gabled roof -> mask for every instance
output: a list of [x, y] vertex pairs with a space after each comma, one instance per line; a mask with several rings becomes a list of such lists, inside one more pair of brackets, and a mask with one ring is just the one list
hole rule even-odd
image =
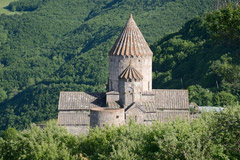
[[157, 113], [147, 113], [145, 116], [144, 121], [153, 121], [158, 120], [158, 116]]
[[62, 112], [60, 111], [58, 115], [58, 124], [61, 125], [87, 125], [91, 122], [90, 121], [89, 113], [79, 112]]
[[155, 104], [156, 109], [160, 109], [160, 110], [164, 109], [173, 110], [188, 110], [189, 108], [188, 94], [188, 90], [184, 90], [166, 89], [154, 89], [152, 90], [155, 95]]
[[147, 102], [142, 102], [142, 105], [139, 107], [143, 108], [141, 109], [145, 111], [144, 112], [148, 113], [152, 113], [156, 112], [156, 110], [155, 103], [151, 101]]
[[129, 19], [120, 35], [119, 36], [114, 45], [109, 53], [109, 55], [124, 56], [142, 56], [153, 55], [153, 54], [147, 43], [138, 27], [137, 26], [132, 16], [132, 14], [131, 13]]
[[158, 111], [157, 114], [157, 119], [155, 119], [161, 122], [166, 122], [170, 120], [175, 120], [177, 118], [185, 119], [187, 118], [191, 118], [189, 117], [190, 113], [189, 115], [190, 112], [187, 110], [167, 110], [163, 111]]
[[118, 102], [114, 101], [112, 102], [107, 102], [107, 107], [110, 108], [121, 108], [120, 104]]
[[76, 110], [89, 109], [95, 107], [100, 107], [105, 105], [105, 93], [95, 93], [77, 92], [60, 92], [60, 94], [58, 110]]
[[143, 79], [143, 78], [142, 74], [135, 69], [132, 65], [131, 60], [130, 63], [128, 67], [119, 75], [119, 79], [132, 80], [139, 81]]
[[143, 114], [144, 114], [144, 110], [140, 107], [142, 105], [139, 103], [134, 103], [136, 102], [132, 103], [131, 105], [126, 108], [125, 109], [126, 114], [127, 113], [132, 111], [130, 110], [136, 109], [140, 110], [142, 113]]
[[144, 121], [154, 121], [156, 120], [162, 122], [166, 122], [172, 119], [173, 120], [175, 120], [177, 118], [183, 118], [181, 119], [189, 118], [189, 111], [187, 110], [165, 110], [163, 111], [158, 111], [155, 113], [146, 113], [145, 116]]

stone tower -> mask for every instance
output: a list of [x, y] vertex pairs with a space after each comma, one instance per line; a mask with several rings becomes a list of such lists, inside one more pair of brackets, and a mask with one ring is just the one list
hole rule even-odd
[[131, 13], [129, 19], [120, 35], [112, 48], [109, 53], [110, 64], [109, 67], [109, 91], [115, 91], [120, 92], [119, 89], [119, 85], [120, 81], [119, 76], [129, 65], [131, 60], [132, 65], [136, 71], [138, 71], [142, 76], [142, 80], [138, 83], [142, 83], [142, 90], [143, 92], [152, 90], [152, 58], [153, 54], [142, 34], [138, 27], [137, 26], [132, 16], [132, 14]]
[[142, 74], [137, 71], [132, 65], [132, 64], [131, 60], [130, 63], [128, 67], [119, 75], [119, 97], [120, 103], [125, 107], [129, 106], [130, 105], [134, 102], [136, 102], [140, 103], [142, 100], [143, 84], [142, 82], [143, 78]]

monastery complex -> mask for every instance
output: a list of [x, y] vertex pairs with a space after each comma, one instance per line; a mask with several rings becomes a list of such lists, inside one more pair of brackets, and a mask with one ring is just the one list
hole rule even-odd
[[189, 109], [188, 90], [152, 89], [152, 60], [153, 54], [132, 16], [130, 15], [129, 19], [121, 33], [109, 53], [109, 89], [107, 93], [66, 92], [60, 92], [59, 105], [58, 124], [67, 128], [70, 133], [77, 134], [82, 133], [87, 134], [89, 127], [101, 126], [114, 124], [115, 125], [121, 125], [127, 123], [132, 119], [137, 123], [151, 125], [153, 121], [158, 120], [156, 121], [166, 122], [170, 119], [175, 119], [176, 117], [185, 118], [189, 118]]

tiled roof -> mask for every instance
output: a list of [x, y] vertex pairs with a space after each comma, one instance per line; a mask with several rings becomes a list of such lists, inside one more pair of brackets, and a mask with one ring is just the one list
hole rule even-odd
[[187, 110], [167, 110], [165, 111], [161, 111], [157, 112], [157, 120], [161, 122], [166, 122], [171, 119], [174, 120], [177, 118], [181, 118], [184, 119], [189, 118], [190, 114], [191, 113]]
[[62, 112], [60, 111], [58, 115], [58, 124], [61, 125], [87, 125], [91, 122], [90, 121], [89, 113], [85, 113], [81, 111], [82, 112]]
[[131, 61], [129, 65], [119, 76], [119, 79], [132, 80], [139, 81], [143, 79], [143, 77], [141, 73], [139, 72], [133, 67]]
[[136, 102], [132, 103], [131, 105], [126, 108], [125, 109], [126, 114], [127, 113], [132, 111], [130, 110], [136, 109], [136, 108], [142, 112], [144, 115], [144, 110], [142, 108], [140, 103], [134, 103]]
[[108, 108], [121, 108], [120, 104], [118, 102], [114, 101], [115, 102], [108, 102], [107, 105]]
[[107, 94], [105, 95], [119, 95], [119, 92], [115, 91], [110, 91], [105, 93]]
[[109, 55], [113, 55], [130, 56], [142, 56], [153, 55], [153, 54], [147, 43], [138, 27], [137, 26], [131, 14], [129, 18], [129, 19], [120, 35], [116, 41], [113, 47], [109, 53]]
[[156, 112], [156, 110], [155, 103], [150, 101], [148, 102], [143, 102], [141, 106], [139, 107], [145, 112]]
[[173, 120], [177, 118], [177, 117], [182, 118], [184, 119], [189, 118], [190, 114], [188, 113], [191, 113], [187, 110], [165, 110], [163, 111], [159, 111], [155, 113], [146, 113], [145, 117], [145, 121], [152, 121], [156, 120], [162, 122], [166, 122], [171, 119]]
[[157, 114], [155, 113], [148, 113], [145, 115], [145, 119], [143, 120], [147, 121], [151, 121], [158, 120]]
[[155, 94], [155, 104], [157, 109], [167, 109], [171, 110], [178, 109], [189, 109], [188, 92], [187, 90], [183, 90], [165, 89], [154, 89], [153, 91]]
[[104, 106], [105, 100], [105, 93], [95, 93], [77, 92], [60, 92], [60, 94], [58, 110], [76, 110], [89, 109], [95, 107], [99, 107]]

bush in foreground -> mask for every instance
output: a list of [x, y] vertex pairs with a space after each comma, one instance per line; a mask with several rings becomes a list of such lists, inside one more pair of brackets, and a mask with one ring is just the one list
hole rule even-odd
[[49, 122], [46, 128], [41, 129], [34, 125], [29, 129], [22, 131], [18, 131], [14, 129], [10, 128], [4, 133], [0, 139], [0, 159], [25, 159], [23, 160], [41, 159], [114, 159], [168, 159], [240, 159], [240, 106], [232, 106], [221, 112], [203, 113], [201, 117], [192, 121], [182, 120], [171, 121], [165, 124], [156, 122], [151, 126], [140, 125], [131, 122], [127, 125], [118, 127], [112, 126], [108, 126], [101, 128], [92, 129], [87, 136], [82, 135], [78, 136], [74, 136], [68, 133], [65, 129], [58, 126], [54, 122]]

